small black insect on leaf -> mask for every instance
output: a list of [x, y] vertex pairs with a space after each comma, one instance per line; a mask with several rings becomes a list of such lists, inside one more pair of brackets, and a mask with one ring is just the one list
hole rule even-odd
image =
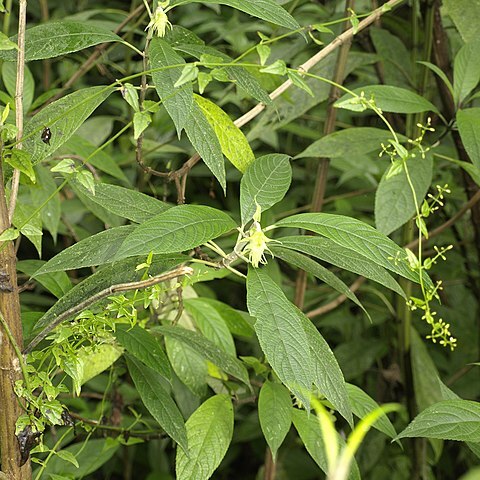
[[51, 131], [49, 127], [45, 127], [42, 132], [41, 135], [41, 139], [45, 144], [50, 145], [50, 140], [52, 136], [52, 135]]

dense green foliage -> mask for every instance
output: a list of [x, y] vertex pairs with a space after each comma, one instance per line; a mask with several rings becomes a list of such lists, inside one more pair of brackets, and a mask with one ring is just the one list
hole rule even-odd
[[[24, 64], [16, 65], [18, 6], [6, 0], [1, 48], [0, 174], [5, 190], [0, 250], [15, 246], [24, 348], [15, 341], [15, 320], [6, 306], [18, 293], [0, 264], [0, 339], [13, 345], [16, 355], [0, 364], [5, 371], [17, 362], [15, 392], [22, 403], [21, 417], [0, 419], [15, 424], [23, 461], [32, 463], [32, 479], [90, 478], [166, 480], [247, 479], [477, 479], [480, 441], [479, 321], [480, 303], [480, 66], [477, 3], [460, 0], [429, 1], [191, 0], [38, 1], [28, 5]], [[23, 105], [15, 101], [16, 77], [24, 69]], [[8, 206], [15, 209], [11, 224], [3, 221]], [[12, 438], [0, 438], [3, 453]], [[8, 473], [4, 454], [1, 469]]]

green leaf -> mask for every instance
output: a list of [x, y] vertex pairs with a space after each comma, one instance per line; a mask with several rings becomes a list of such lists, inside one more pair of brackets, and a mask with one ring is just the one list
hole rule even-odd
[[[142, 273], [135, 270], [137, 266], [145, 261], [145, 256], [138, 256], [118, 261], [106, 266], [87, 278], [70, 290], [49, 309], [39, 320], [35, 325], [32, 333], [32, 337], [36, 335], [51, 323], [60, 315], [76, 306], [97, 293], [115, 284], [137, 281], [141, 279]], [[167, 257], [155, 256], [148, 272], [153, 276], [164, 272], [176, 266], [185, 261], [185, 256], [176, 256]]]
[[20, 231], [15, 228], [11, 227], [6, 229], [0, 234], [0, 241], [5, 242], [9, 241], [14, 240], [20, 236]]
[[65, 448], [59, 451], [67, 452], [74, 456], [79, 466], [78, 468], [73, 464], [58, 455], [53, 456], [48, 462], [41, 478], [50, 478], [50, 475], [62, 475], [70, 477], [79, 478], [84, 477], [94, 472], [113, 457], [119, 447], [119, 443], [115, 442], [107, 442], [107, 439], [93, 439], [76, 443]]
[[412, 422], [395, 439], [417, 437], [435, 438], [445, 440], [452, 440], [474, 442], [480, 442], [480, 403], [461, 399], [459, 400], [447, 400], [436, 403], [427, 408], [414, 418]]
[[[0, 33], [0, 50], [3, 51], [8, 51], [13, 49], [17, 49], [18, 47], [16, 43], [11, 41], [4, 33]], [[6, 13], [5, 10], [2, 10], [1, 13]]]
[[[353, 413], [359, 418], [361, 419], [373, 411], [379, 408], [379, 406], [370, 396], [357, 386], [347, 383], [346, 385]], [[396, 431], [388, 417], [384, 413], [372, 426], [391, 438], [397, 437]]]
[[250, 165], [242, 178], [240, 188], [240, 203], [242, 223], [244, 225], [252, 219], [258, 204], [263, 212], [283, 199], [290, 186], [292, 177], [292, 171], [288, 155], [278, 154], [268, 154], [257, 159]]
[[81, 185], [87, 190], [90, 195], [95, 196], [95, 181], [93, 175], [90, 171], [84, 170], [80, 170], [75, 176], [75, 178], [78, 182]]
[[303, 235], [294, 235], [278, 239], [282, 247], [302, 252], [334, 265], [370, 279], [394, 291], [406, 299], [405, 294], [400, 286], [385, 269], [380, 266], [366, 257], [358, 253], [340, 246], [328, 238], [318, 237]]
[[[233, 67], [222, 67], [228, 74], [232, 81], [249, 95], [258, 101], [266, 104], [267, 105], [271, 104], [272, 102], [266, 90], [262, 87], [257, 78], [244, 68], [237, 66]], [[229, 63], [234, 62], [232, 58], [224, 53], [211, 47], [200, 44], [186, 44], [182, 43], [174, 46], [175, 49], [193, 56], [200, 59], [203, 54], [208, 53], [214, 56], [221, 57], [225, 63]]]
[[151, 330], [152, 334], [157, 332], [168, 337], [171, 337], [184, 343], [203, 357], [219, 367], [228, 374], [233, 376], [241, 381], [250, 387], [248, 373], [242, 363], [236, 358], [226, 353], [219, 347], [199, 333], [179, 327], [162, 326], [160, 327], [153, 327]]
[[275, 62], [261, 69], [260, 70], [261, 73], [267, 73], [275, 75], [279, 75], [282, 76], [287, 74], [287, 69], [285, 61], [278, 58]]
[[119, 343], [125, 348], [127, 352], [164, 377], [171, 380], [172, 376], [171, 368], [166, 355], [156, 337], [151, 334], [143, 328], [137, 325], [132, 327], [128, 324], [117, 323], [115, 327], [115, 336]]
[[314, 97], [314, 94], [312, 90], [308, 85], [304, 79], [302, 75], [297, 72], [292, 70], [288, 70], [288, 78], [291, 80], [292, 84], [303, 90], [309, 94], [310, 96]]
[[52, 172], [57, 173], [63, 173], [68, 175], [73, 174], [76, 170], [75, 163], [73, 159], [63, 159], [57, 164], [53, 166], [50, 170]]
[[13, 218], [13, 226], [19, 229], [21, 234], [27, 237], [34, 245], [40, 257], [41, 257], [42, 238], [42, 223], [40, 213], [35, 211], [36, 207], [32, 205], [25, 204], [21, 202], [17, 202]]
[[428, 153], [424, 159], [419, 155], [415, 158], [409, 158], [403, 166], [399, 174], [392, 177], [388, 178], [388, 171], [384, 174], [376, 191], [375, 204], [375, 220], [377, 229], [386, 235], [388, 235], [404, 224], [416, 214], [415, 203], [405, 170], [407, 167], [415, 192], [416, 202], [420, 206], [432, 182], [433, 168], [433, 158]]
[[169, 44], [164, 40], [156, 37], [151, 40], [149, 51], [149, 57], [151, 68], [156, 69], [180, 64], [179, 68], [170, 68], [163, 70], [152, 72], [152, 78], [157, 92], [163, 104], [174, 123], [179, 137], [182, 130], [186, 125], [189, 118], [192, 112], [193, 100], [193, 88], [191, 83], [184, 84], [181, 88], [174, 87], [180, 76], [185, 63], [181, 56], [177, 54]]
[[[63, 21], [59, 22], [52, 22], [38, 25], [27, 30], [25, 41], [25, 53], [26, 61], [38, 60], [57, 57], [81, 50], [101, 43], [114, 42], [122, 42], [122, 39], [112, 31], [99, 27], [91, 22], [78, 22]], [[7, 61], [16, 61], [16, 53], [11, 50], [9, 51], [0, 51], [0, 59]], [[17, 36], [12, 36], [10, 40], [17, 43]]]
[[100, 265], [113, 262], [115, 255], [127, 236], [134, 231], [136, 227], [132, 225], [115, 227], [101, 232], [86, 238], [71, 246], [63, 250], [40, 268], [34, 275], [36, 277], [40, 275], [52, 272], [71, 270], [87, 267]]
[[144, 365], [133, 357], [127, 355], [127, 363], [130, 374], [144, 404], [153, 417], [171, 438], [177, 442], [185, 452], [188, 448], [187, 434], [183, 418], [177, 406], [165, 388], [163, 378], [155, 371]]
[[[112, 365], [123, 353], [123, 349], [115, 345], [107, 344], [106, 343], [95, 346], [94, 350], [88, 349], [80, 349], [77, 356], [77, 361], [79, 361], [83, 364], [82, 375], [80, 379], [79, 386], [84, 384], [104, 371]], [[77, 395], [81, 392], [78, 390]]]
[[253, 152], [245, 136], [222, 109], [209, 100], [195, 94], [195, 100], [213, 129], [220, 143], [222, 151], [226, 158], [240, 171], [244, 173], [247, 168], [255, 159]]
[[36, 179], [35, 173], [32, 164], [31, 159], [31, 155], [27, 152], [20, 150], [14, 147], [11, 151], [11, 155], [4, 157], [5, 162], [26, 175], [31, 181], [35, 183]]
[[446, 74], [436, 65], [426, 61], [418, 61], [417, 63], [421, 64], [428, 68], [441, 78], [441, 79], [447, 87], [453, 98], [454, 94], [454, 90], [452, 85]]
[[54, 242], [56, 242], [59, 223], [60, 223], [61, 213], [60, 195], [57, 191], [57, 185], [47, 169], [40, 165], [35, 166], [35, 172], [37, 180], [36, 184], [30, 187], [30, 193], [32, 201], [34, 205], [43, 205], [40, 214], [44, 226], [51, 234]]
[[226, 453], [232, 439], [234, 418], [231, 400], [228, 395], [215, 395], [204, 402], [191, 416], [186, 423], [188, 443], [188, 450], [184, 451], [177, 449], [176, 462], [176, 480], [208, 480], [219, 465]]
[[469, 94], [478, 84], [480, 80], [480, 61], [478, 53], [480, 46], [480, 42], [478, 39], [468, 43], [461, 48], [457, 54], [454, 61], [454, 81], [453, 85], [454, 91], [454, 100], [456, 105], [460, 105]]
[[368, 313], [363, 306], [354, 293], [350, 290], [348, 286], [335, 275], [326, 268], [310, 258], [296, 251], [283, 248], [280, 246], [271, 245], [272, 252], [278, 257], [286, 262], [311, 274], [333, 288], [338, 292], [345, 296], [359, 306], [365, 313], [369, 317]]
[[152, 251], [156, 253], [170, 253], [189, 250], [217, 237], [235, 228], [235, 222], [226, 214], [221, 211], [206, 206], [188, 205], [178, 205], [146, 221], [136, 228], [131, 234], [126, 237], [117, 254], [116, 258], [122, 258], [134, 255], [147, 254]]
[[230, 355], [236, 356], [236, 350], [233, 338], [224, 320], [215, 308], [201, 298], [184, 299], [184, 306], [186, 311], [192, 318], [199, 329], [206, 338], [210, 340]]
[[473, 165], [480, 170], [480, 108], [468, 108], [470, 109], [459, 110], [457, 113], [457, 125], [463, 143]]
[[192, 113], [185, 125], [185, 131], [189, 140], [211, 172], [213, 173], [225, 192], [226, 188], [225, 166], [222, 151], [222, 147], [214, 129], [200, 107], [195, 102], [192, 106]]
[[[412, 271], [408, 265], [405, 251], [390, 239], [366, 223], [350, 217], [332, 214], [320, 213], [307, 213], [288, 217], [277, 222], [277, 227], [295, 227], [311, 231], [329, 238], [338, 245], [365, 257], [374, 263], [417, 283], [419, 281], [418, 274]], [[428, 287], [432, 287], [432, 281], [424, 274], [423, 279]]]
[[150, 124], [152, 120], [150, 114], [146, 112], [142, 111], [143, 112], [135, 112], [133, 119], [134, 129], [134, 139], [137, 140]]
[[342, 416], [346, 419], [350, 426], [353, 426], [353, 417], [346, 385], [342, 371], [331, 349], [323, 337], [318, 330], [306, 316], [302, 314], [302, 324], [309, 342], [315, 370], [314, 383], [317, 388]]
[[199, 73], [199, 69], [197, 68], [195, 64], [186, 64], [183, 68], [180, 76], [174, 85], [174, 88], [178, 88], [183, 85], [187, 83], [191, 82], [197, 79]]
[[443, 0], [443, 6], [446, 15], [450, 16], [464, 41], [469, 42], [478, 39], [478, 26], [480, 22], [480, 4], [478, 1], [466, 0]]
[[[376, 106], [385, 112], [403, 113], [408, 114], [429, 111], [438, 113], [437, 107], [430, 102], [416, 93], [406, 89], [389, 85], [372, 85], [359, 88], [352, 90], [355, 94], [359, 95], [363, 92], [367, 100], [374, 99]], [[350, 94], [346, 94], [335, 103], [336, 108], [344, 108], [344, 105], [348, 106], [353, 99]]]
[[[2, 77], [5, 87], [12, 98], [15, 98], [17, 67], [16, 61], [11, 62], [5, 62], [2, 67]], [[25, 65], [24, 80], [23, 103], [23, 109], [24, 113], [28, 112], [33, 102], [35, 91], [35, 81], [31, 72], [27, 65]]]
[[[66, 293], [72, 288], [71, 281], [64, 271], [35, 276], [35, 281], [43, 286], [58, 298], [62, 297]], [[30, 260], [17, 261], [17, 269], [21, 272], [31, 276], [45, 264], [45, 262], [41, 260]]]
[[274, 462], [279, 447], [281, 446], [290, 428], [292, 421], [292, 403], [289, 391], [282, 385], [283, 384], [266, 381], [261, 388], [258, 401], [258, 412], [261, 429], [270, 448]]
[[209, 298], [202, 298], [202, 302], [207, 304], [214, 308], [221, 316], [227, 325], [231, 333], [243, 337], [250, 337], [254, 335], [254, 330], [250, 323], [247, 322], [242, 314], [228, 305], [220, 301]]
[[375, 151], [381, 151], [381, 143], [387, 144], [392, 137], [391, 133], [387, 130], [369, 127], [353, 127], [334, 132], [321, 138], [310, 145], [302, 152], [295, 157], [295, 159], [309, 157], [315, 157], [336, 158], [348, 156], [358, 156]]
[[103, 183], [95, 184], [95, 196], [90, 199], [112, 213], [136, 223], [141, 223], [171, 208], [170, 205], [155, 198], [134, 190], [115, 185]]
[[70, 452], [66, 450], [61, 450], [57, 452], [56, 451], [56, 455], [62, 459], [72, 464], [77, 468], [79, 468], [79, 465], [77, 460], [75, 456]]
[[168, 357], [175, 373], [182, 383], [195, 395], [201, 398], [205, 396], [207, 392], [207, 384], [208, 370], [206, 360], [194, 350], [185, 343], [172, 337], [165, 337], [165, 344]]
[[71, 137], [64, 145], [62, 149], [65, 153], [74, 152], [89, 161], [87, 162], [101, 171], [118, 179], [128, 183], [129, 181], [125, 174], [113, 158], [103, 150], [98, 151], [97, 146], [77, 134]]
[[170, 6], [181, 5], [185, 3], [202, 3], [226, 5], [232, 7], [261, 19], [284, 27], [288, 29], [297, 29], [299, 26], [295, 19], [285, 10], [277, 4], [276, 0], [191, 0], [174, 0], [170, 2]]
[[308, 338], [303, 326], [302, 314], [286, 297], [278, 285], [263, 270], [250, 267], [247, 278], [247, 303], [250, 314], [256, 318], [255, 329], [262, 350], [273, 369], [283, 383], [308, 407], [310, 403], [310, 394], [315, 375], [315, 368]]
[[[293, 423], [307, 451], [323, 472], [327, 473], [328, 469], [328, 464], [325, 450], [325, 446], [318, 417], [312, 413], [308, 414], [306, 411], [293, 408], [292, 411], [292, 417]], [[354, 461], [348, 479], [351, 480], [360, 480], [360, 475], [357, 464]], [[343, 440], [338, 436], [339, 443], [344, 444]]]
[[[24, 133], [23, 148], [32, 155], [32, 162], [34, 165], [40, 162], [52, 154], [72, 136], [75, 132], [93, 112], [112, 92], [113, 88], [98, 86], [78, 90], [48, 105], [38, 113], [26, 124]], [[43, 142], [41, 138], [41, 133], [46, 125], [53, 132], [49, 145]]]

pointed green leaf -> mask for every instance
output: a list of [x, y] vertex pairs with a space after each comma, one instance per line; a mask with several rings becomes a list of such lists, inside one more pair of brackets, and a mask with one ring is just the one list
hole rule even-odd
[[258, 412], [261, 428], [263, 433], [272, 453], [272, 456], [275, 460], [278, 449], [283, 442], [290, 428], [292, 421], [292, 402], [289, 391], [281, 384], [266, 381], [261, 388], [258, 401]]
[[100, 265], [114, 261], [115, 255], [127, 236], [135, 230], [135, 226], [131, 225], [112, 228], [86, 238], [71, 246], [63, 250], [44, 265], [36, 272], [34, 276], [52, 272], [71, 270], [81, 268]]
[[191, 416], [186, 423], [188, 443], [188, 450], [184, 451], [177, 449], [176, 462], [176, 480], [208, 480], [219, 465], [226, 453], [232, 439], [234, 418], [231, 400], [227, 395], [215, 395], [204, 402]]
[[192, 318], [197, 326], [204, 336], [221, 348], [227, 353], [236, 357], [236, 350], [233, 338], [222, 316], [217, 312], [215, 308], [201, 298], [184, 299], [184, 305], [185, 309]]
[[179, 327], [162, 326], [160, 327], [153, 327], [151, 330], [152, 333], [158, 333], [178, 340], [184, 343], [194, 350], [200, 355], [214, 364], [223, 370], [228, 374], [237, 378], [250, 387], [248, 372], [240, 361], [236, 358], [226, 353], [219, 347], [199, 333]]
[[119, 343], [125, 348], [127, 352], [164, 377], [170, 380], [172, 376], [171, 368], [165, 353], [156, 337], [143, 328], [137, 325], [132, 327], [128, 324], [123, 324], [117, 323], [115, 329], [115, 336]]
[[163, 39], [156, 37], [152, 39], [149, 49], [149, 57], [151, 68], [155, 69], [177, 65], [180, 67], [176, 68], [168, 68], [164, 70], [160, 70], [152, 73], [152, 78], [157, 92], [162, 102], [175, 125], [178, 136], [186, 125], [189, 118], [192, 112], [193, 100], [193, 89], [191, 83], [187, 83], [178, 88], [175, 85], [181, 75], [185, 62], [181, 56], [176, 53], [170, 45]]
[[405, 294], [400, 286], [386, 270], [364, 256], [340, 246], [331, 240], [323, 237], [303, 235], [294, 235], [278, 239], [279, 243], [282, 247], [302, 252], [334, 265], [370, 279], [394, 291], [405, 298]]
[[4, 157], [5, 162], [21, 172], [27, 176], [32, 182], [36, 181], [35, 173], [32, 165], [31, 156], [28, 152], [14, 148], [11, 151], [11, 155]]
[[187, 3], [204, 3], [226, 5], [237, 9], [266, 21], [282, 26], [289, 29], [296, 29], [300, 27], [294, 18], [274, 0], [190, 0], [172, 0], [170, 3], [171, 6], [180, 5]]
[[250, 314], [256, 318], [255, 329], [261, 347], [270, 365], [285, 385], [308, 407], [310, 400], [309, 396], [315, 376], [315, 370], [308, 338], [303, 326], [302, 314], [286, 297], [278, 285], [263, 270], [250, 267], [247, 278], [247, 303]]
[[326, 268], [310, 258], [298, 252], [280, 247], [281, 246], [271, 245], [272, 252], [278, 257], [286, 262], [311, 274], [333, 288], [338, 292], [345, 296], [359, 306], [365, 313], [369, 317], [368, 313], [355, 295], [344, 282]]
[[[328, 469], [328, 464], [325, 450], [325, 446], [318, 418], [315, 414], [311, 413], [309, 415], [306, 411], [293, 408], [292, 411], [292, 417], [294, 425], [307, 451], [323, 472], [327, 473]], [[347, 480], [360, 480], [360, 475], [357, 464], [354, 462]], [[339, 443], [344, 445], [344, 441], [338, 436]]]
[[[307, 213], [288, 217], [277, 222], [277, 227], [295, 227], [311, 231], [329, 238], [340, 246], [366, 257], [372, 262], [404, 277], [418, 283], [418, 274], [412, 271], [408, 265], [405, 251], [390, 239], [366, 223], [350, 217], [332, 214], [320, 213]], [[424, 280], [428, 287], [432, 287], [432, 281], [424, 274]]]
[[130, 374], [144, 404], [147, 409], [167, 434], [181, 446], [184, 451], [187, 451], [187, 434], [183, 418], [177, 406], [164, 386], [163, 378], [156, 372], [149, 367], [144, 365], [133, 357], [127, 355], [127, 363]]
[[224, 159], [220, 142], [213, 128], [200, 107], [195, 102], [192, 106], [192, 113], [185, 125], [185, 131], [189, 140], [209, 169], [221, 185], [224, 191], [226, 190], [226, 183]]
[[253, 218], [258, 204], [263, 212], [283, 199], [290, 186], [292, 175], [292, 171], [288, 156], [281, 154], [269, 154], [256, 159], [249, 167], [242, 178], [240, 189], [240, 201], [242, 224], [244, 225]]
[[[403, 113], [408, 114], [429, 111], [438, 113], [438, 109], [430, 102], [416, 93], [406, 89], [389, 85], [372, 85], [359, 88], [352, 90], [355, 94], [359, 95], [363, 92], [366, 99], [370, 100], [373, 96], [376, 106], [385, 112]], [[343, 108], [343, 104], [350, 102], [353, 98], [350, 94], [344, 94], [335, 104], [336, 107]]]
[[358, 156], [375, 151], [381, 152], [381, 143], [387, 144], [392, 137], [391, 131], [369, 127], [354, 127], [337, 131], [324, 136], [310, 145], [302, 152], [295, 157], [295, 159], [309, 157], [315, 157], [338, 158], [348, 156]]
[[[404, 165], [399, 173], [392, 177], [388, 178], [388, 171], [384, 174], [376, 191], [375, 202], [375, 220], [377, 229], [386, 235], [390, 234], [409, 220], [416, 214], [414, 198], [406, 174]], [[408, 159], [406, 163], [415, 192], [418, 205], [421, 205], [424, 198], [432, 182], [433, 168], [433, 160], [431, 155], [427, 154], [425, 158], [418, 157]]]
[[453, 86], [454, 90], [454, 100], [458, 106], [478, 84], [480, 80], [480, 61], [478, 53], [480, 46], [480, 42], [478, 39], [468, 43], [461, 48], [457, 54], [454, 61], [454, 82]]
[[255, 159], [254, 155], [248, 142], [245, 136], [222, 109], [209, 100], [195, 94], [195, 101], [201, 109], [210, 124], [214, 130], [219, 140], [223, 154], [239, 171], [244, 172], [247, 168]]
[[457, 112], [457, 125], [462, 141], [473, 164], [477, 170], [480, 170], [480, 108], [469, 108]]
[[474, 442], [480, 442], [480, 403], [462, 399], [442, 401], [434, 404], [424, 410], [418, 415], [413, 420], [395, 439], [417, 437], [435, 438], [445, 440], [452, 440]]
[[[379, 405], [370, 396], [357, 386], [347, 383], [346, 385], [353, 412], [360, 420], [373, 411], [379, 408]], [[384, 413], [372, 426], [391, 438], [397, 437], [396, 431], [388, 417]]]
[[[93, 112], [112, 92], [113, 88], [97, 86], [79, 90], [56, 101], [47, 106], [38, 113], [26, 124], [24, 133], [23, 148], [32, 155], [32, 162], [34, 165], [40, 162], [53, 153], [71, 137], [75, 132]], [[45, 127], [50, 128], [52, 135], [49, 144], [44, 143], [41, 138], [41, 133]]]
[[171, 205], [137, 191], [119, 186], [101, 183], [95, 185], [95, 196], [91, 198], [92, 201], [114, 214], [137, 223], [141, 223], [171, 208]]
[[188, 205], [178, 205], [148, 220], [137, 227], [131, 234], [126, 237], [117, 254], [117, 258], [122, 258], [134, 255], [147, 254], [152, 251], [156, 253], [170, 253], [184, 251], [194, 248], [235, 228], [235, 222], [226, 214], [221, 211], [206, 206]]
[[[56, 57], [81, 50], [101, 43], [114, 42], [122, 42], [121, 38], [111, 31], [100, 27], [90, 22], [78, 22], [62, 21], [60, 22], [51, 22], [43, 24], [30, 28], [26, 31], [25, 46], [25, 53], [26, 61], [38, 60]], [[0, 51], [0, 59], [8, 61], [16, 61], [16, 51]], [[9, 39], [16, 43], [18, 36], [14, 36]]]

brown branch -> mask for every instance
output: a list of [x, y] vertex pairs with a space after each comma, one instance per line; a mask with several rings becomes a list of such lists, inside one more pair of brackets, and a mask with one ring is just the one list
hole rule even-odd
[[31, 352], [53, 329], [64, 321], [86, 309], [89, 306], [111, 295], [121, 292], [147, 288], [162, 282], [168, 281], [183, 275], [193, 274], [193, 270], [189, 267], [184, 266], [176, 269], [153, 277], [146, 280], [125, 283], [113, 285], [95, 294], [78, 304], [62, 313], [39, 333], [29, 344], [24, 350], [24, 354]]

